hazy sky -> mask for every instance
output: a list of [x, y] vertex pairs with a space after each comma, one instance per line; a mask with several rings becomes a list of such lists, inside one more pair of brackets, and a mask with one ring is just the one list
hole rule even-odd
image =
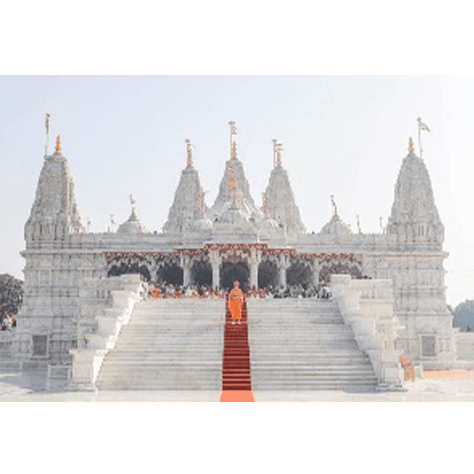
[[128, 196], [132, 193], [137, 198], [139, 214], [149, 230], [162, 230], [181, 172], [186, 162], [184, 140], [189, 137], [195, 145], [194, 158], [204, 188], [207, 192], [206, 204], [213, 204], [229, 153], [228, 120], [235, 119], [238, 129], [237, 144], [254, 199], [259, 205], [272, 167], [272, 138], [278, 138], [284, 145], [283, 157], [303, 220], [309, 231], [319, 232], [331, 215], [330, 195], [334, 195], [341, 217], [355, 229], [358, 214], [363, 232], [378, 232], [380, 216], [385, 226], [393, 201], [394, 187], [402, 160], [407, 154], [408, 136], [413, 136], [418, 151], [416, 118], [420, 116], [432, 131], [423, 135], [423, 155], [431, 177], [436, 203], [446, 230], [445, 249], [450, 255], [446, 262], [447, 300], [452, 306], [474, 295], [474, 221], [471, 205], [474, 200], [474, 146], [471, 129], [474, 106], [474, 77], [396, 76], [26, 76], [0, 76], [1, 115], [0, 120], [0, 243], [0, 273], [11, 273], [21, 278], [24, 261], [19, 253], [24, 247], [23, 228], [30, 211], [43, 159], [45, 140], [44, 116], [49, 104], [52, 129], [49, 152], [53, 152], [55, 135], [60, 132], [64, 155], [68, 158], [74, 181], [79, 209], [84, 221], [90, 218], [92, 232], [106, 231], [113, 213], [118, 224], [127, 219], [130, 211]]

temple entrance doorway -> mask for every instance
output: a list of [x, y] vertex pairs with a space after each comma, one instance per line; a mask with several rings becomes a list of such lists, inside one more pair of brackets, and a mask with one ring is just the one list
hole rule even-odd
[[197, 261], [192, 264], [191, 270], [191, 278], [192, 284], [200, 286], [204, 286], [212, 287], [212, 268], [210, 263], [206, 261]]
[[309, 265], [305, 264], [302, 262], [294, 262], [287, 270], [287, 285], [291, 286], [300, 285], [300, 284], [304, 286], [309, 284], [313, 282], [313, 274], [312, 270]]
[[266, 260], [260, 263], [258, 269], [258, 288], [266, 288], [270, 287], [277, 288], [279, 285], [279, 272], [276, 262]]
[[245, 262], [224, 262], [220, 269], [220, 284], [221, 288], [225, 288], [230, 289], [233, 287], [233, 282], [236, 280], [240, 282], [240, 288], [245, 291], [247, 283], [249, 279], [249, 265]]
[[171, 284], [175, 286], [179, 285], [183, 285], [183, 269], [178, 265], [174, 263], [167, 263], [159, 268], [157, 272], [157, 284]]
[[150, 281], [151, 277], [150, 273], [148, 269], [145, 265], [141, 265], [141, 267], [138, 263], [128, 264], [123, 262], [119, 265], [113, 265], [108, 271], [107, 276], [111, 277], [114, 276], [118, 276], [126, 274], [139, 274], [143, 276], [147, 281]]

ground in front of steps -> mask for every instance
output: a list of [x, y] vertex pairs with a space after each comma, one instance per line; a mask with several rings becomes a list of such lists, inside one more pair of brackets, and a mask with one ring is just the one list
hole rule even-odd
[[[438, 402], [474, 402], [474, 372], [454, 371], [450, 373], [444, 372], [427, 372], [425, 378], [406, 383], [407, 392], [368, 392], [352, 393], [341, 390], [327, 391], [253, 391], [254, 402]], [[36, 376], [11, 372], [9, 373], [0, 373], [0, 402], [117, 402], [121, 401], [144, 402], [219, 402], [222, 394], [220, 391], [114, 391], [92, 392], [73, 392], [65, 391], [65, 382], [57, 379], [49, 382]]]

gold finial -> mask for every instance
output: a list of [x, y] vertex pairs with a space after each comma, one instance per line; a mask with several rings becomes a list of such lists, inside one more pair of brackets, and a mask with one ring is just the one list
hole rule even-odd
[[277, 167], [281, 167], [282, 165], [282, 158], [281, 154], [283, 150], [282, 145], [281, 143], [276, 143], [275, 147], [276, 155], [276, 165]]
[[413, 138], [411, 137], [409, 137], [409, 143], [408, 150], [410, 153], [414, 153], [414, 145]]
[[233, 195], [233, 202], [235, 205], [236, 201], [236, 192], [238, 187], [237, 178], [234, 167], [233, 167], [232, 163], [229, 163], [229, 170], [232, 174], [232, 179], [230, 183], [230, 190]]
[[57, 153], [61, 153], [61, 145], [60, 140], [60, 136], [58, 133], [56, 141], [56, 145], [55, 152]]
[[231, 154], [231, 158], [237, 158], [237, 148], [236, 143], [234, 139], [234, 137], [237, 133], [237, 128], [234, 121], [230, 121], [229, 123], [230, 129], [230, 134]]
[[185, 140], [186, 145], [187, 157], [187, 164], [188, 166], [192, 166], [193, 165], [192, 150], [192, 144], [190, 140], [188, 139]]
[[283, 150], [282, 144], [278, 143], [277, 139], [273, 139], [272, 142], [273, 142], [274, 160], [274, 167], [281, 167], [282, 165], [282, 158], [281, 154]]

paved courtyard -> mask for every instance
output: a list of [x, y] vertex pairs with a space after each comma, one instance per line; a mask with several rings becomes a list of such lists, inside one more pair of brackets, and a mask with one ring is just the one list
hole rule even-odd
[[[10, 371], [0, 373], [0, 402], [117, 402], [121, 401], [172, 402], [219, 402], [221, 394], [219, 391], [114, 391], [90, 392], [75, 392], [67, 391], [67, 381], [63, 379], [47, 379], [45, 372], [31, 373]], [[254, 391], [254, 397], [256, 402], [413, 402], [474, 402], [474, 372], [459, 372], [455, 373], [428, 373], [427, 377], [411, 382], [407, 382], [407, 392], [376, 392], [352, 393], [340, 390], [334, 391]]]

